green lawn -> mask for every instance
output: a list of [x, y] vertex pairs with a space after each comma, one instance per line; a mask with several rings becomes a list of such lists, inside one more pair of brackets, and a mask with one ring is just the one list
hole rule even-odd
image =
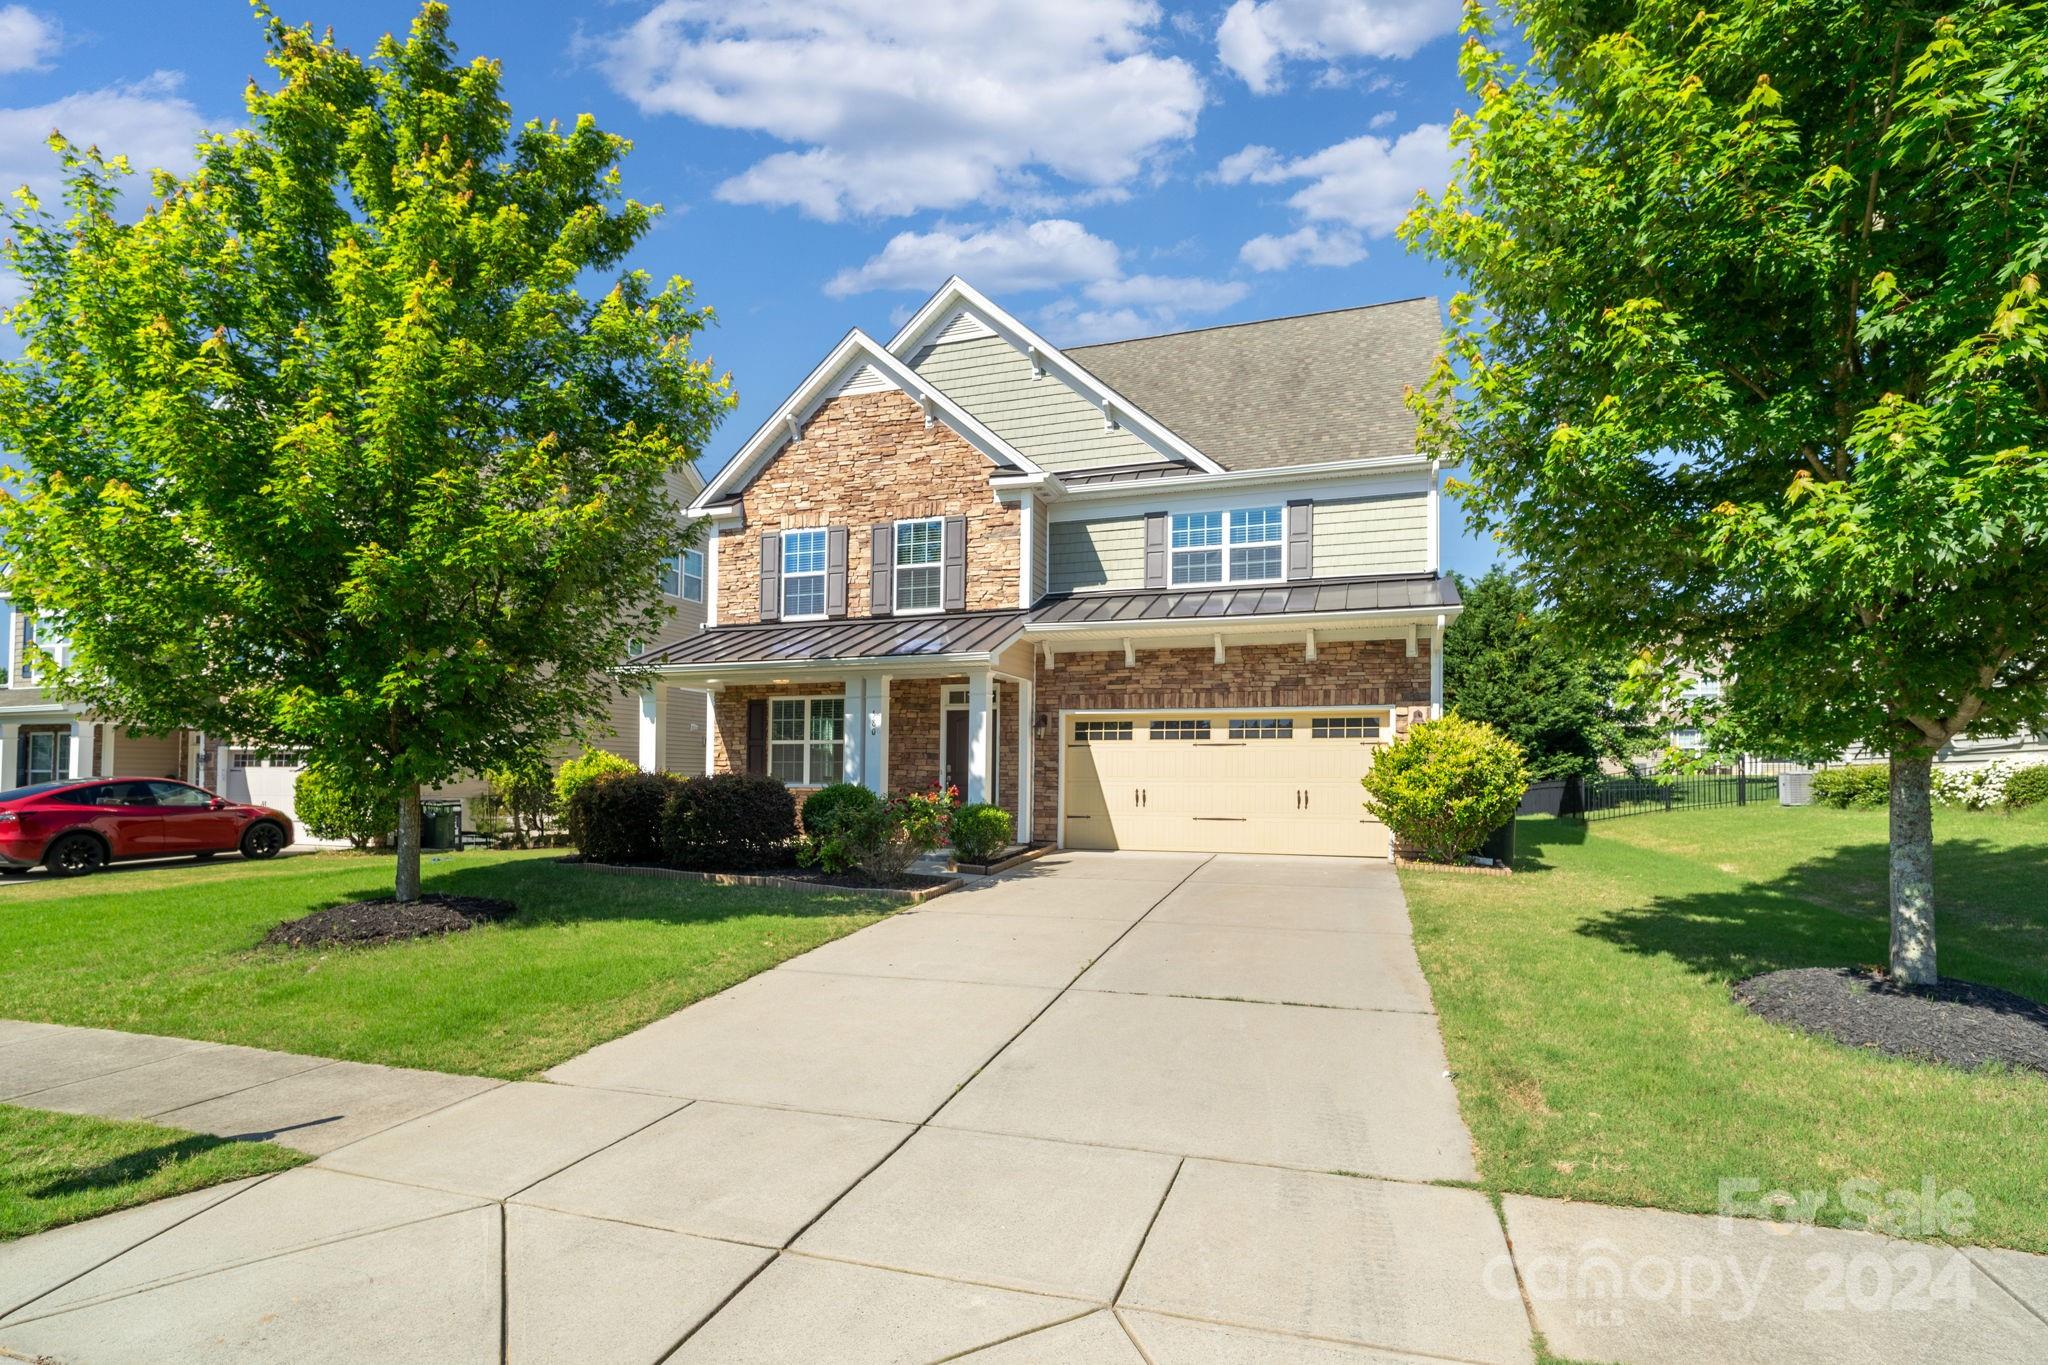
[[558, 854], [469, 852], [428, 859], [426, 889], [506, 898], [522, 907], [514, 919], [443, 938], [321, 952], [257, 948], [270, 926], [326, 906], [390, 893], [390, 858], [346, 853], [302, 854], [259, 865], [230, 861], [114, 871], [81, 881], [44, 881], [0, 887], [0, 1013], [12, 1017], [223, 1041], [323, 1056], [516, 1079], [541, 1070], [882, 917], [891, 903], [870, 894], [813, 894], [605, 874], [557, 862]]
[[22, 1237], [54, 1227], [231, 1180], [287, 1169], [311, 1158], [270, 1143], [240, 1142], [139, 1122], [123, 1122], [0, 1105], [0, 1241]]
[[[1975, 1201], [1974, 1227], [1959, 1240], [2048, 1252], [2048, 1182], [2042, 1178], [2048, 1080], [2032, 1073], [1958, 1071], [1839, 1046], [1762, 1021], [1729, 999], [1729, 983], [1757, 972], [1793, 966], [1880, 964], [1887, 958], [1885, 813], [1769, 806], [1649, 814], [1582, 825], [1542, 818], [1520, 822], [1518, 873], [1509, 879], [1410, 870], [1402, 876], [1485, 1186], [1495, 1190], [1694, 1211], [1715, 1211], [1722, 1178], [1756, 1178], [1765, 1190], [1833, 1190], [1854, 1177], [1891, 1189], [1962, 1189]], [[2014, 816], [1941, 810], [1936, 815], [1940, 966], [1944, 974], [2048, 998], [2048, 810]], [[1839, 1221], [1832, 1200], [1820, 1221]]]

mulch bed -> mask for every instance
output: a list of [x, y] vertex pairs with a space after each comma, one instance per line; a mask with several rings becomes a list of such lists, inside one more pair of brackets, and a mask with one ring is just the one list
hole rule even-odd
[[1735, 983], [1734, 997], [1764, 1018], [1849, 1045], [1969, 1069], [1995, 1062], [2048, 1074], [2048, 1005], [2001, 989], [1948, 978], [1930, 987], [1902, 987], [1883, 975], [1860, 969], [1806, 968], [1770, 972]]
[[273, 927], [261, 942], [266, 946], [313, 947], [340, 944], [374, 944], [463, 931], [517, 913], [513, 902], [487, 897], [426, 893], [419, 900], [405, 904], [386, 898], [356, 902], [329, 908]]
[[[853, 872], [829, 874], [795, 865], [720, 869], [678, 869], [667, 863], [621, 863], [606, 866], [664, 871], [690, 871], [713, 875], [773, 878], [847, 890], [919, 890], [948, 884], [956, 879], [950, 876], [910, 872], [896, 882], [888, 884], [874, 883]], [[560, 859], [562, 863], [575, 864], [590, 861], [578, 854]]]

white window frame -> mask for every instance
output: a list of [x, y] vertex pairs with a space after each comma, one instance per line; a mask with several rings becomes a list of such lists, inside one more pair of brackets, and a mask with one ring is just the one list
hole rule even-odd
[[[34, 686], [38, 680], [32, 651], [35, 645], [37, 621], [33, 615], [23, 613], [19, 639], [21, 648], [19, 657], [11, 659], [11, 674], [22, 686]], [[10, 639], [10, 653], [14, 643]]]
[[[1196, 588], [1285, 582], [1286, 509], [1284, 503], [1261, 503], [1245, 506], [1168, 512], [1168, 587]], [[1235, 551], [1271, 545], [1277, 550], [1275, 572], [1269, 576], [1250, 577], [1236, 574], [1233, 561]], [[1216, 542], [1184, 546], [1175, 543], [1182, 532], [1180, 521], [1212, 517], [1219, 519]], [[1182, 579], [1180, 566], [1195, 555], [1218, 554], [1221, 577], [1216, 579]], [[1263, 518], [1271, 513], [1276, 534], [1254, 541], [1238, 540], [1241, 522], [1247, 524], [1254, 514]]]
[[[828, 612], [829, 545], [830, 531], [821, 527], [782, 531], [779, 547], [781, 561], [778, 591], [780, 596], [781, 619], [786, 621], [825, 620]], [[816, 579], [818, 586], [818, 611], [794, 613], [789, 610], [791, 584], [799, 579], [804, 580]], [[818, 569], [793, 574], [789, 569], [792, 546], [800, 540], [807, 544], [810, 536], [816, 536]]]
[[[891, 561], [892, 565], [891, 599], [893, 614], [902, 615], [940, 614], [945, 608], [944, 546], [945, 530], [943, 517], [898, 519], [894, 524]], [[934, 559], [906, 565], [902, 556], [904, 528], [925, 525], [937, 527], [937, 555]], [[905, 569], [919, 570], [925, 569], [936, 570], [937, 599], [931, 606], [905, 607], [903, 595]]]
[[678, 556], [681, 595], [686, 601], [703, 602], [705, 595], [705, 552], [701, 549], [686, 549]]
[[[822, 787], [842, 780], [847, 733], [845, 699], [843, 693], [800, 696], [775, 696], [768, 699], [767, 765], [769, 774], [791, 787], [805, 788]], [[821, 702], [838, 704], [841, 708], [838, 740], [828, 741], [839, 749], [838, 758], [827, 765], [828, 771], [821, 774], [811, 770], [812, 747], [827, 742], [812, 739], [812, 726], [816, 705]], [[775, 738], [775, 709], [777, 704], [800, 703], [802, 735], [794, 740]], [[803, 756], [802, 780], [793, 781], [778, 775], [775, 755], [777, 748], [797, 747]]]

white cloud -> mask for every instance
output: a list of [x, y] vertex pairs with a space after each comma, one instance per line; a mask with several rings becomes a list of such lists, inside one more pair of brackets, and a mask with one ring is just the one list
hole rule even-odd
[[1205, 95], [1193, 66], [1156, 48], [1161, 12], [1151, 0], [1039, 0], [1029, 5], [931, 5], [892, 0], [758, 0], [738, 8], [719, 0], [664, 0], [638, 21], [600, 44], [601, 63], [611, 83], [646, 112], [678, 113], [713, 126], [761, 132], [789, 145], [720, 184], [716, 193], [727, 201], [793, 206], [819, 219], [899, 214], [977, 204], [1036, 210], [1117, 189], [1140, 175], [1150, 160], [1191, 136]]
[[146, 172], [156, 167], [184, 172], [193, 166], [193, 150], [204, 123], [196, 106], [177, 93], [183, 79], [178, 73], [161, 71], [140, 82], [70, 95], [43, 105], [21, 108], [0, 108], [0, 193], [10, 194], [26, 182], [53, 212], [61, 175], [60, 163], [45, 143], [54, 128], [80, 147], [97, 146], [107, 158], [125, 153], [138, 175], [129, 182], [133, 194], [147, 190]]
[[1242, 300], [1250, 290], [1243, 281], [1219, 281], [1193, 277], [1175, 277], [1140, 274], [1132, 276], [1096, 281], [1082, 291], [1091, 301], [1104, 306], [1142, 308], [1155, 315], [1169, 318], [1189, 314], [1202, 314], [1220, 311]]
[[1027, 223], [1015, 221], [978, 229], [961, 229], [942, 225], [929, 232], [900, 232], [863, 265], [838, 272], [824, 287], [828, 296], [843, 297], [870, 291], [903, 289], [932, 290], [955, 273], [989, 293], [1026, 292], [1112, 278], [1118, 274], [1120, 251], [1114, 243], [1094, 235], [1072, 220], [1049, 219]]
[[1371, 130], [1377, 130], [1389, 126], [1396, 120], [1397, 116], [1393, 110], [1384, 110], [1375, 114], [1368, 120], [1367, 127]]
[[1339, 228], [1326, 231], [1310, 225], [1284, 235], [1262, 234], [1245, 242], [1239, 251], [1241, 261], [1254, 270], [1265, 272], [1287, 269], [1297, 264], [1339, 267], [1349, 266], [1365, 258], [1367, 253], [1358, 232]]
[[1217, 50], [1222, 63], [1257, 93], [1269, 93], [1283, 87], [1282, 67], [1289, 61], [1308, 61], [1324, 65], [1317, 81], [1328, 84], [1337, 78], [1329, 68], [1347, 58], [1406, 59], [1429, 41], [1456, 29], [1461, 9], [1458, 0], [1234, 0], [1217, 31]]
[[1215, 176], [1227, 183], [1277, 184], [1304, 181], [1308, 182], [1287, 200], [1303, 219], [1313, 222], [1334, 222], [1378, 236], [1393, 232], [1412, 205], [1417, 189], [1439, 189], [1447, 180], [1451, 159], [1446, 126], [1425, 123], [1393, 139], [1366, 134], [1288, 162], [1266, 147], [1251, 145], [1220, 162]]
[[0, 75], [46, 69], [61, 43], [62, 30], [55, 20], [42, 16], [20, 4], [10, 4], [0, 7]]

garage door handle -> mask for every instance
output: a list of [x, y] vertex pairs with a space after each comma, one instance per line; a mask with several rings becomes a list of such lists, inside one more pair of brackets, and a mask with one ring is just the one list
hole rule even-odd
[[1245, 822], [1246, 817], [1203, 817], [1197, 816], [1192, 819], [1199, 821], [1240, 822]]

